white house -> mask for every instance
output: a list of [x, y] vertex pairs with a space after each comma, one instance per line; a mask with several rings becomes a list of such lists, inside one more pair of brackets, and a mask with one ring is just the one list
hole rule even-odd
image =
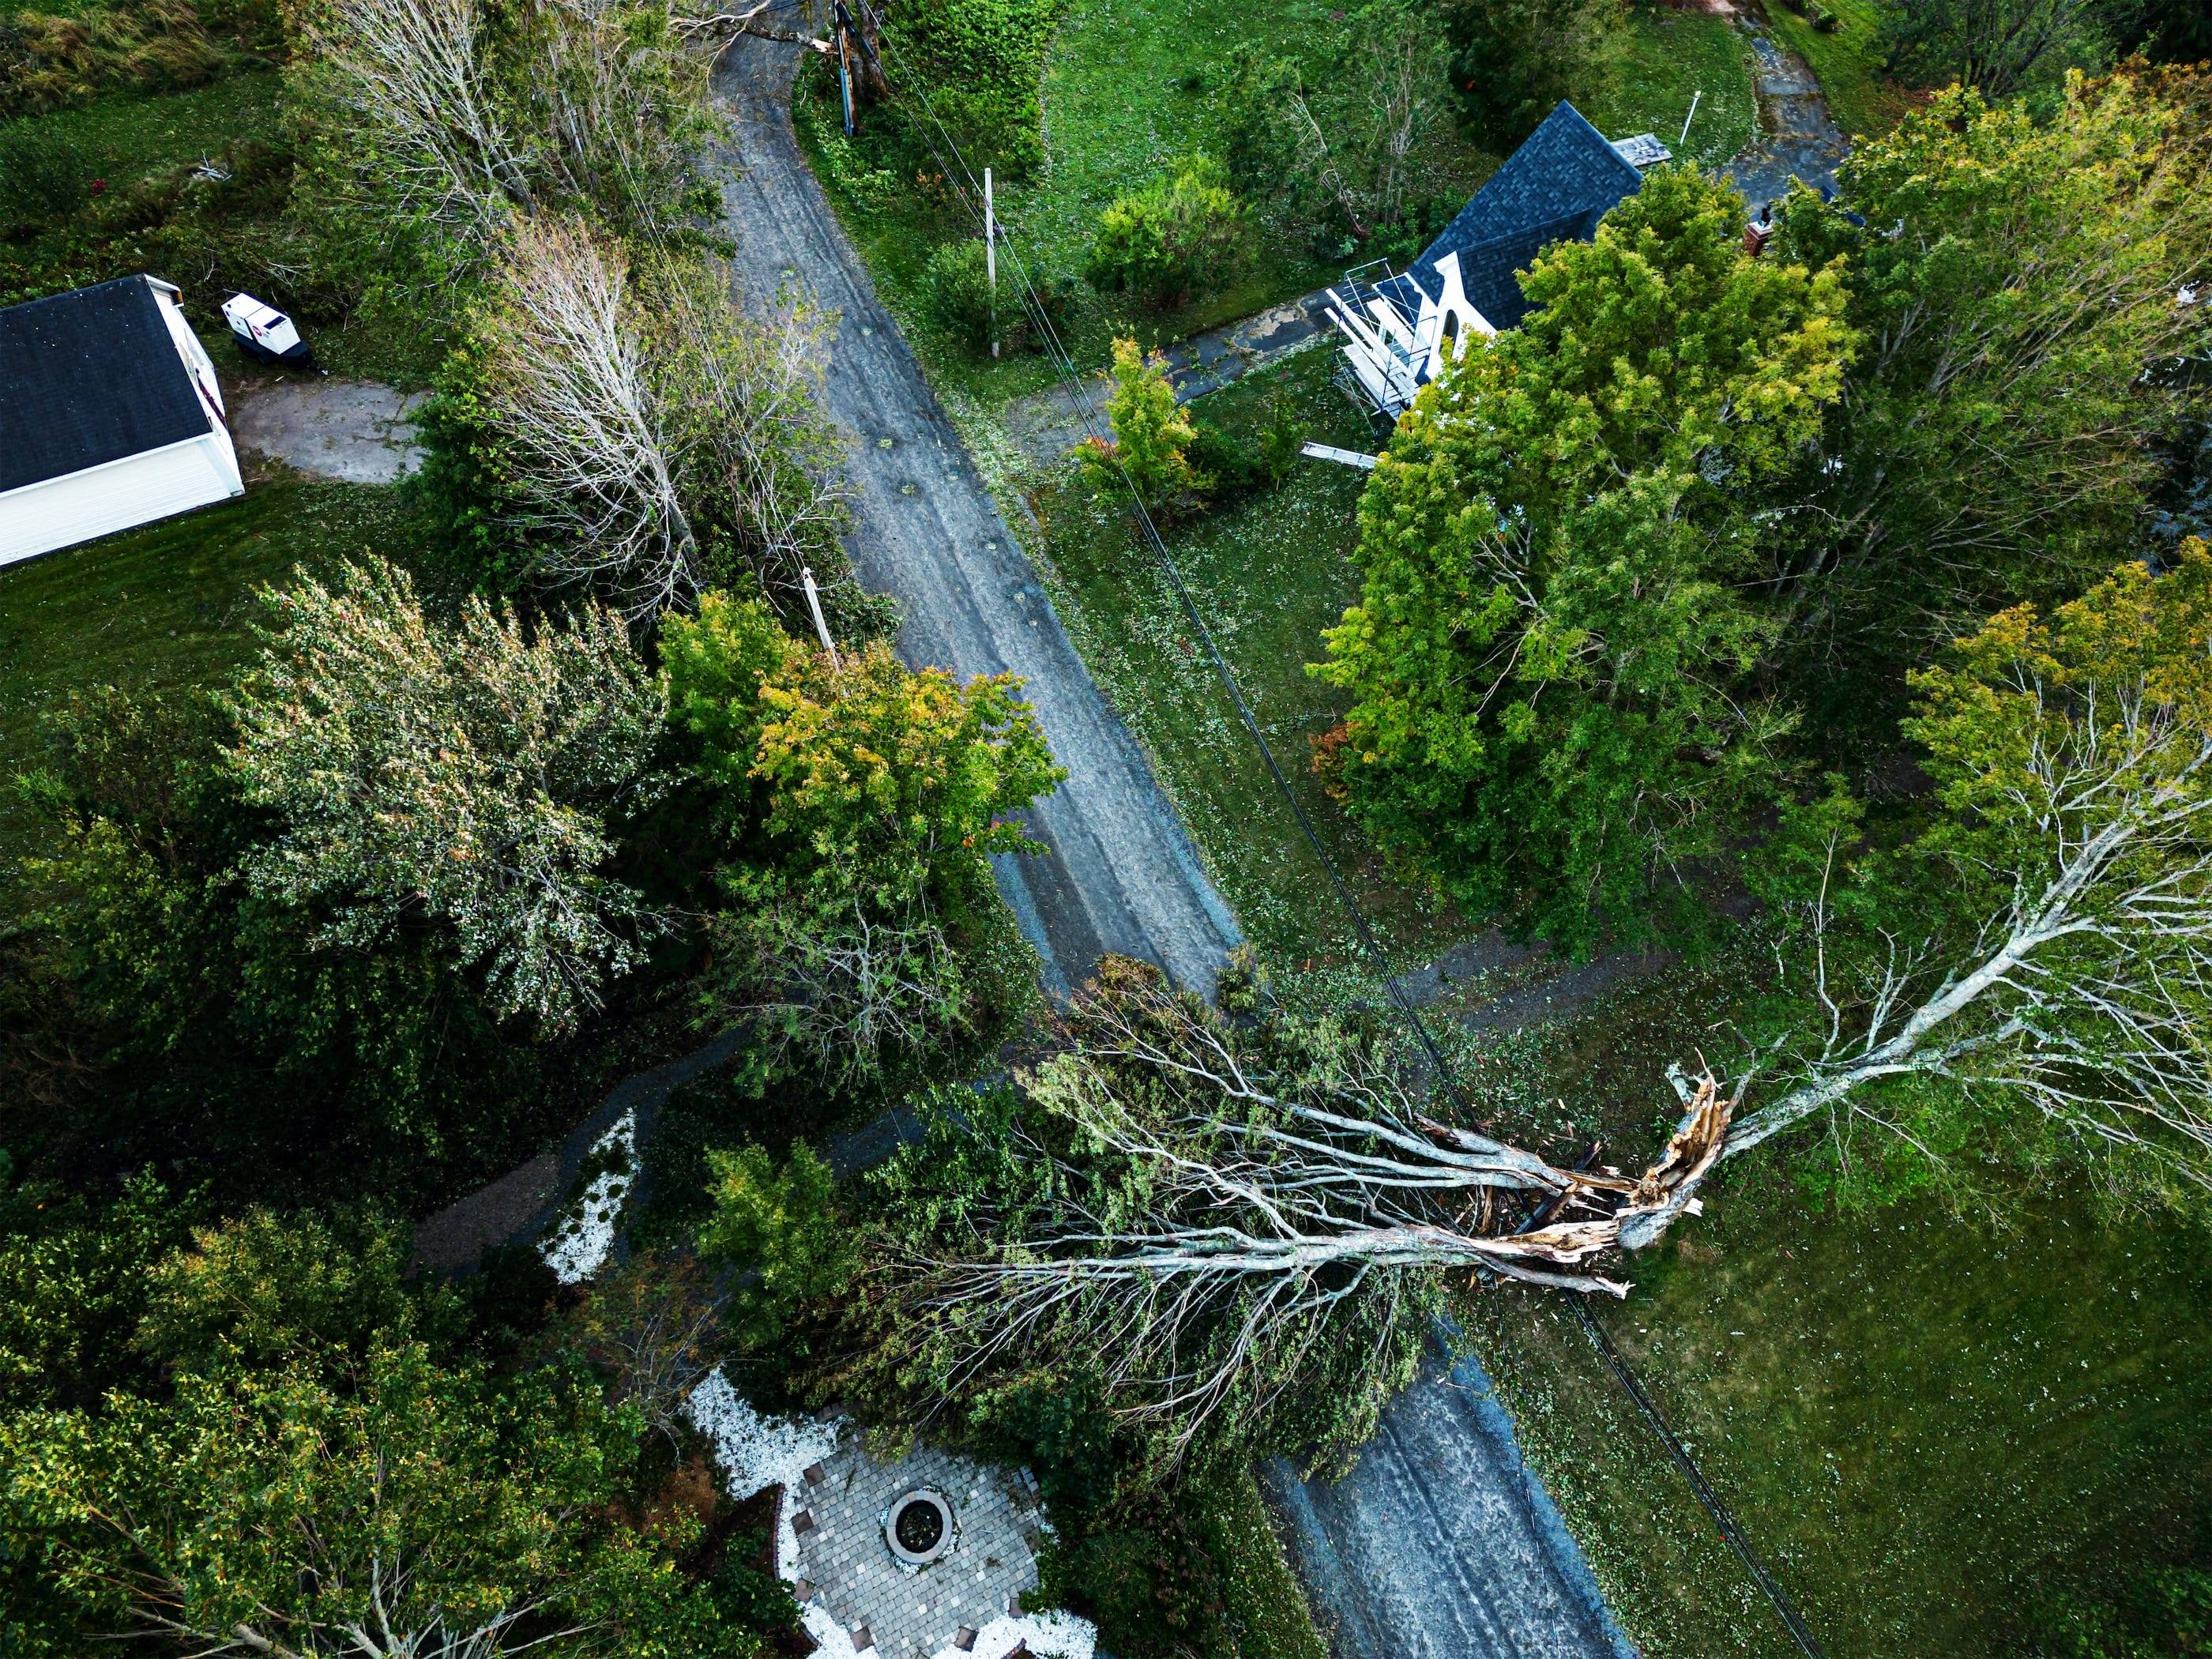
[[138, 275], [0, 310], [0, 565], [58, 549], [240, 494], [244, 488], [213, 367], [184, 318], [175, 286]]
[[1328, 294], [1327, 314], [1340, 337], [1348, 385], [1382, 422], [1394, 422], [1446, 361], [1463, 355], [1472, 341], [1516, 325], [1528, 309], [1516, 275], [1547, 246], [1567, 238], [1588, 240], [1605, 212], [1640, 188], [1644, 171], [1671, 158], [1667, 148], [1651, 134], [1609, 142], [1570, 104], [1562, 102], [1500, 167], [1404, 274], [1377, 264], [1355, 270]]

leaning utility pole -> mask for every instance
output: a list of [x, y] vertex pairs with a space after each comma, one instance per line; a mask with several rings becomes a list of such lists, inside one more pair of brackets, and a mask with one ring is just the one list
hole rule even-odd
[[841, 0], [834, 9], [844, 135], [849, 139], [856, 135], [857, 126], [850, 59], [849, 15]]

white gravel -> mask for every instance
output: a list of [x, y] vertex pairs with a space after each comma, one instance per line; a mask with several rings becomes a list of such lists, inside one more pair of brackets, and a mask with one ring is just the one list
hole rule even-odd
[[620, 1166], [594, 1176], [573, 1212], [562, 1218], [538, 1244], [539, 1252], [562, 1284], [580, 1284], [593, 1279], [607, 1260], [616, 1235], [617, 1219], [638, 1173], [635, 1111], [625, 1113], [592, 1147], [589, 1158], [596, 1158], [618, 1147], [623, 1157]]
[[[763, 1415], [738, 1395], [718, 1367], [695, 1389], [685, 1407], [695, 1425], [714, 1443], [729, 1496], [741, 1501], [774, 1486], [789, 1489], [803, 1480], [805, 1468], [825, 1458], [836, 1449], [840, 1423]], [[1093, 1659], [1097, 1632], [1088, 1621], [1063, 1611], [995, 1619], [981, 1631], [970, 1655], [948, 1646], [933, 1659], [1003, 1659], [1024, 1642], [1038, 1659]], [[803, 1623], [821, 1659], [859, 1659], [848, 1633], [817, 1601], [802, 1607]], [[795, 1582], [798, 1546], [788, 1501], [779, 1501], [776, 1571], [787, 1582]]]

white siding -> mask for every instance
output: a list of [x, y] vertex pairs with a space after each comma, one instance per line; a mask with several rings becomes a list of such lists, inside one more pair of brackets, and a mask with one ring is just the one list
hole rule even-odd
[[155, 279], [149, 279], [165, 322], [187, 370], [218, 419], [226, 412], [217, 378], [212, 364], [183, 313], [175, 287]]
[[235, 453], [228, 433], [217, 428], [199, 437], [0, 494], [0, 565], [58, 549], [241, 494], [243, 488]]

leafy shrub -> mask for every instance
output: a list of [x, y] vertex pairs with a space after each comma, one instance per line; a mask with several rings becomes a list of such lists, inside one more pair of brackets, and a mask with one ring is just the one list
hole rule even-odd
[[1177, 405], [1163, 358], [1144, 355], [1133, 338], [1116, 339], [1114, 347], [1115, 391], [1109, 398], [1108, 413], [1115, 440], [1110, 448], [1094, 437], [1079, 452], [1085, 472], [1099, 494], [1117, 494], [1124, 480], [1136, 490], [1148, 511], [1166, 518], [1195, 505], [1204, 489], [1189, 453], [1197, 434], [1188, 414]]
[[972, 167], [993, 166], [1004, 176], [1012, 176], [1039, 164], [1043, 156], [1039, 89], [1048, 39], [1064, 0], [904, 0], [886, 21], [884, 32], [891, 74], [902, 88], [926, 87], [936, 118], [943, 122]]
[[842, 1295], [860, 1265], [856, 1232], [835, 1210], [835, 1180], [828, 1164], [801, 1143], [779, 1169], [764, 1149], [753, 1145], [707, 1153], [713, 1208], [696, 1240], [701, 1255], [741, 1275], [728, 1304], [728, 1326], [735, 1340], [753, 1348], [763, 1348], [785, 1338], [793, 1315], [807, 1302]]
[[[933, 252], [923, 275], [922, 290], [929, 313], [937, 325], [969, 349], [979, 352], [988, 350], [994, 315], [994, 296], [988, 279], [986, 248], [981, 240], [969, 239], [944, 244]], [[1000, 320], [1000, 327], [1022, 322], [1021, 311], [1010, 289], [1008, 295], [1010, 316]]]
[[1294, 405], [1279, 392], [1270, 400], [1260, 441], [1260, 459], [1271, 483], [1280, 485], [1296, 468], [1302, 455], [1305, 431]]
[[1050, 1552], [1041, 1564], [1044, 1589], [1097, 1620], [1103, 1643], [1127, 1659], [1182, 1659], [1185, 1655], [1223, 1656], [1237, 1650], [1224, 1619], [1223, 1577], [1212, 1552], [1180, 1507], [1153, 1497], [1116, 1514], [1089, 1538]]
[[1113, 1498], [1125, 1451], [1115, 1432], [1115, 1422], [1097, 1378], [1086, 1371], [1070, 1375], [1042, 1371], [990, 1392], [976, 1402], [970, 1419], [1014, 1460], [1034, 1470], [1047, 1502], [1087, 1510], [1101, 1508]]
[[[921, 283], [924, 301], [931, 319], [950, 336], [978, 355], [989, 351], [994, 317], [986, 249], [980, 239], [946, 243], [933, 252]], [[996, 300], [996, 333], [1003, 351], [1042, 349], [1037, 312], [1055, 329], [1063, 322], [1074, 289], [1074, 279], [1043, 277], [1031, 270], [1026, 289], [1012, 265], [1002, 262]]]
[[1188, 452], [1192, 465], [1199, 476], [1201, 497], [1208, 507], [1231, 504], [1260, 492], [1272, 482], [1270, 469], [1260, 453], [1208, 422], [1194, 422], [1194, 437]]
[[1195, 154], [1181, 161], [1172, 174], [1112, 204], [1102, 213], [1090, 269], [1091, 280], [1102, 289], [1133, 291], [1157, 302], [1182, 303], [1199, 289], [1218, 285], [1235, 276], [1247, 257], [1247, 214], [1229, 186], [1225, 168], [1211, 157]]
[[898, 177], [888, 167], [871, 165], [851, 140], [846, 137], [834, 113], [835, 106], [816, 101], [805, 106], [812, 125], [815, 143], [832, 185], [855, 206], [867, 211], [878, 211], [887, 206], [898, 191]]

